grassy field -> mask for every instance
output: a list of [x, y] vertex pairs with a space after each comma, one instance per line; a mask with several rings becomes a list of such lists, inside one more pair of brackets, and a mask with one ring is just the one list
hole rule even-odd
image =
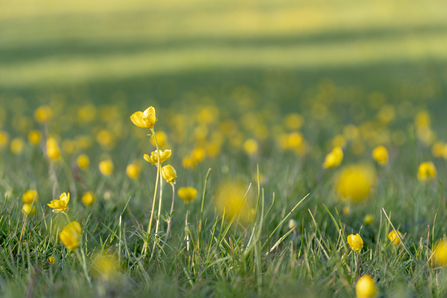
[[[373, 297], [356, 292], [356, 285], [362, 276], [372, 276], [377, 297], [445, 297], [447, 293], [447, 247], [441, 245], [446, 234], [446, 188], [447, 132], [445, 123], [447, 76], [447, 4], [443, 1], [222, 1], [24, 1], [0, 1], [0, 297], [199, 297]], [[130, 115], [154, 106], [157, 120], [153, 127], [160, 148], [173, 150], [171, 156], [160, 166], [147, 162], [142, 156], [156, 150], [152, 129], [134, 126]], [[65, 192], [71, 194], [67, 206], [54, 213], [48, 204]], [[197, 189], [194, 201], [186, 203], [183, 186]], [[373, 158], [373, 150], [379, 146], [386, 147], [387, 160]], [[357, 251], [348, 236], [359, 233], [363, 246]], [[168, 178], [166, 164], [176, 168], [175, 184]], [[78, 222], [81, 230], [68, 226], [72, 220]], [[398, 240], [389, 241], [393, 232], [400, 232]], [[339, 147], [344, 156], [330, 152]]]

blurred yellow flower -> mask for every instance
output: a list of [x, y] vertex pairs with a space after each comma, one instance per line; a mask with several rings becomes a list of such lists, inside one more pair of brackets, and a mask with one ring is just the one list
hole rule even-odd
[[351, 214], [351, 208], [349, 206], [345, 206], [347, 207], [344, 207], [342, 211], [343, 211], [343, 214], [347, 216]]
[[399, 231], [397, 232], [394, 230], [393, 230], [389, 232], [388, 237], [388, 238], [393, 245], [398, 246], [401, 242], [400, 238], [402, 238], [402, 236], [400, 232]]
[[428, 181], [433, 179], [436, 178], [437, 172], [435, 166], [432, 162], [424, 162], [422, 163], [421, 163], [418, 169], [418, 179], [421, 181]]
[[204, 159], [206, 155], [206, 151], [201, 147], [195, 147], [191, 154], [192, 158], [192, 161], [194, 166], [204, 160]]
[[369, 225], [373, 223], [374, 219], [375, 218], [371, 215], [370, 214], [366, 215], [364, 219], [364, 223], [365, 225]]
[[133, 164], [129, 164], [126, 169], [126, 173], [129, 178], [134, 179], [138, 178], [138, 177], [140, 173], [140, 169], [137, 165]]
[[8, 133], [4, 131], [0, 131], [0, 148], [5, 148], [9, 141], [9, 135]]
[[[161, 131], [157, 131], [155, 134], [155, 136], [157, 140], [159, 148], [164, 148], [167, 144], [167, 136], [165, 132]], [[151, 138], [151, 143], [154, 145], [152, 146], [156, 146], [154, 135], [152, 135]]]
[[76, 149], [76, 145], [73, 141], [69, 139], [65, 139], [62, 143], [62, 149], [66, 154], [70, 154], [70, 155], [74, 153]]
[[341, 147], [335, 147], [326, 157], [323, 166], [323, 168], [327, 169], [328, 168], [336, 167], [342, 162], [343, 158], [343, 149], [342, 151]]
[[446, 240], [445, 238], [441, 240], [436, 244], [434, 254], [434, 261], [436, 264], [444, 267], [447, 266], [447, 238]]
[[82, 196], [82, 201], [84, 205], [89, 206], [93, 204], [96, 199], [96, 198], [93, 192], [89, 191]]
[[47, 259], [48, 262], [53, 265], [55, 264], [55, 258], [53, 256], [49, 256]]
[[96, 137], [97, 142], [98, 142], [103, 149], [109, 150], [113, 148], [114, 146], [114, 137], [110, 131], [106, 129], [101, 129], [98, 133]]
[[143, 128], [149, 128], [149, 129], [153, 127], [157, 121], [156, 116], [155, 108], [151, 106], [151, 107], [147, 108], [144, 112], [138, 111], [131, 115], [130, 120], [137, 126]]
[[150, 157], [148, 154], [144, 154], [144, 159], [148, 162], [157, 165], [158, 163], [158, 156], [160, 156], [160, 164], [167, 160], [171, 155], [171, 150], [169, 149], [167, 149], [163, 151], [159, 150], [152, 151]]
[[443, 142], [436, 142], [432, 147], [432, 154], [433, 156], [438, 158], [442, 158], [444, 153], [444, 146]]
[[23, 150], [25, 144], [22, 138], [15, 138], [11, 141], [10, 146], [11, 152], [16, 155], [20, 154]]
[[34, 113], [34, 117], [38, 123], [45, 123], [49, 121], [52, 117], [52, 111], [50, 107], [45, 105], [37, 108]]
[[32, 216], [36, 213], [36, 208], [34, 207], [30, 204], [25, 204], [22, 206], [22, 210], [24, 214]]
[[244, 152], [248, 155], [253, 155], [257, 153], [258, 151], [258, 144], [256, 140], [252, 139], [247, 139], [243, 144], [243, 148]]
[[60, 158], [60, 150], [58, 145], [55, 139], [51, 137], [47, 139], [46, 144], [46, 152], [48, 157], [53, 160], [56, 160]]
[[68, 203], [70, 199], [70, 193], [65, 193], [65, 192], [60, 195], [59, 200], [52, 200], [48, 206], [53, 209], [53, 212], [57, 213], [62, 212], [66, 212], [64, 211], [68, 210]]
[[359, 202], [369, 195], [371, 191], [372, 186], [374, 185], [375, 179], [374, 171], [369, 166], [363, 165], [351, 165], [341, 170], [338, 174], [335, 185], [335, 189], [339, 196], [343, 199]]
[[197, 190], [195, 188], [191, 187], [181, 187], [180, 189], [179, 187], [178, 194], [179, 198], [183, 200], [187, 203], [188, 203], [196, 198], [197, 194]]
[[163, 178], [169, 183], [174, 184], [175, 184], [175, 180], [177, 177], [177, 175], [175, 169], [171, 165], [167, 165], [163, 167], [162, 168], [161, 170]]
[[119, 269], [119, 263], [116, 257], [112, 255], [100, 254], [99, 254], [94, 258], [93, 263], [93, 268], [91, 269], [94, 269], [93, 274], [101, 278], [106, 281], [110, 280], [113, 278], [117, 277], [118, 267]]
[[72, 250], [77, 248], [80, 244], [81, 227], [79, 223], [75, 221], [72, 221], [60, 232], [59, 237], [62, 242], [68, 249]]
[[357, 282], [355, 287], [356, 295], [357, 298], [373, 298], [377, 296], [377, 292], [378, 292], [373, 278], [369, 275], [363, 275]]
[[27, 204], [31, 204], [38, 199], [38, 194], [36, 190], [28, 190], [22, 195], [22, 199], [23, 203]]
[[297, 225], [297, 224], [296, 220], [292, 219], [290, 219], [288, 223], [288, 228], [291, 229], [295, 228]]
[[28, 139], [31, 144], [36, 145], [40, 143], [41, 137], [41, 133], [39, 131], [35, 130], [31, 130], [28, 135]]
[[79, 168], [84, 169], [88, 168], [90, 160], [89, 159], [87, 155], [83, 154], [82, 154], [77, 157], [76, 162]]
[[188, 169], [190, 169], [194, 167], [194, 165], [191, 157], [189, 156], [184, 156], [182, 160], [182, 164], [183, 168]]
[[387, 149], [383, 146], [379, 146], [373, 149], [372, 156], [379, 164], [383, 165], [387, 163], [388, 161], [388, 153]]
[[350, 246], [352, 250], [359, 252], [362, 248], [363, 246], [363, 241], [360, 235], [358, 233], [355, 235], [352, 234], [347, 237], [347, 241]]
[[110, 176], [112, 173], [114, 169], [114, 166], [112, 160], [108, 159], [109, 160], [104, 160], [99, 163], [99, 169], [101, 173], [105, 176]]
[[291, 113], [291, 114], [286, 115], [284, 119], [284, 124], [287, 129], [292, 130], [300, 129], [303, 126], [304, 122], [304, 118], [299, 114], [295, 113]]
[[216, 190], [215, 201], [218, 212], [225, 215], [228, 219], [232, 219], [234, 217], [239, 216], [241, 221], [248, 221], [250, 218], [250, 213], [249, 215], [250, 208], [245, 198], [246, 190], [245, 186], [240, 182], [227, 182], [220, 184]]

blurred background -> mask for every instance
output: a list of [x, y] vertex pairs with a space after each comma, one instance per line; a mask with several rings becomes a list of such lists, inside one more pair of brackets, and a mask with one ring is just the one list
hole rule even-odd
[[[200, 113], [199, 107], [217, 107], [221, 115], [210, 113], [221, 121], [234, 117], [237, 122], [249, 111], [257, 111], [240, 121], [241, 127], [254, 129], [242, 138], [265, 140], [268, 133], [275, 135], [282, 129], [299, 129], [306, 123], [305, 137], [312, 144], [326, 143], [325, 150], [344, 143], [331, 138], [341, 135], [348, 125], [365, 126], [363, 131], [388, 129], [381, 137], [374, 136], [369, 146], [391, 142], [402, 146], [408, 137], [407, 123], [413, 123], [418, 112], [426, 113], [438, 129], [425, 138], [429, 146], [437, 139], [434, 135], [445, 136], [444, 126], [439, 125], [446, 108], [445, 91], [447, 79], [447, 2], [414, 0], [336, 1], [291, 1], [287, 0], [265, 1], [143, 0], [111, 1], [1, 0], [0, 7], [0, 101], [7, 112], [0, 113], [3, 129], [18, 129], [10, 120], [29, 117], [39, 105], [48, 104], [63, 118], [67, 130], [70, 125], [71, 110], [83, 113], [82, 107], [89, 104], [99, 105], [112, 104], [121, 114], [118, 118], [130, 127], [129, 114], [153, 104], [161, 113], [172, 114], [176, 111]], [[283, 114], [294, 113], [299, 125], [283, 123]], [[52, 131], [58, 135], [65, 125], [56, 125]]]

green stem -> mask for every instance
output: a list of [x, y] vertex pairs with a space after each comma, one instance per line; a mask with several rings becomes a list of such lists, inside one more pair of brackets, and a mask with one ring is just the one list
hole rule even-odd
[[83, 249], [79, 249], [81, 251], [82, 259], [82, 261], [80, 255], [79, 257], [78, 249], [77, 250], [76, 248], [75, 253], [80, 263], [82, 264], [84, 273], [88, 282], [91, 287], [92, 285], [91, 280], [89, 276], [87, 268], [85, 255]]
[[203, 192], [201, 206], [200, 219], [198, 229], [198, 237], [197, 246], [199, 249], [200, 245], [200, 239], [202, 226], [203, 214], [205, 200], [206, 194], [207, 184], [208, 180], [211, 170], [211, 168], [209, 168], [207, 173], [206, 175]]

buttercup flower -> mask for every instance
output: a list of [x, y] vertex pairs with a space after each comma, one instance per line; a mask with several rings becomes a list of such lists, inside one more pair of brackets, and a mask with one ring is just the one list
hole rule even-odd
[[60, 150], [58, 145], [55, 139], [51, 137], [47, 139], [46, 146], [46, 150], [47, 156], [51, 159], [55, 160], [59, 158], [60, 158]]
[[175, 184], [175, 180], [177, 176], [175, 169], [171, 165], [167, 165], [163, 167], [162, 166], [161, 172], [162, 170], [162, 175], [163, 177], [168, 183]]
[[371, 191], [371, 187], [374, 185], [375, 179], [374, 171], [370, 167], [361, 165], [353, 165], [343, 168], [338, 175], [335, 185], [335, 189], [341, 199], [345, 200], [349, 200], [353, 201], [358, 202], [362, 201]]
[[364, 275], [357, 281], [355, 289], [357, 298], [372, 298], [376, 297], [377, 293], [377, 289], [373, 278], [369, 275]]
[[138, 111], [131, 115], [130, 120], [137, 126], [143, 128], [152, 128], [155, 124], [157, 120], [156, 117], [156, 113], [154, 107], [150, 106], [152, 107], [147, 108], [144, 112]]
[[444, 267], [447, 266], [447, 239], [442, 239], [437, 243], [435, 247], [434, 258], [435, 263], [439, 265]]
[[90, 192], [86, 192], [82, 197], [82, 201], [84, 205], [89, 206], [94, 203], [94, 202], [96, 198], [94, 194], [95, 193], [88, 191]]
[[169, 149], [167, 149], [163, 151], [159, 150], [152, 151], [150, 157], [148, 154], [144, 154], [144, 158], [147, 162], [158, 165], [158, 155], [160, 155], [160, 164], [167, 160], [171, 155], [171, 150]]
[[195, 188], [191, 187], [181, 187], [178, 191], [178, 195], [180, 198], [188, 203], [196, 198], [197, 194], [197, 190]]
[[136, 179], [139, 175], [140, 173], [140, 169], [137, 165], [133, 164], [129, 164], [126, 169], [126, 173], [128, 177], [132, 179]]
[[22, 195], [22, 199], [23, 203], [27, 204], [31, 204], [38, 199], [38, 194], [36, 190], [28, 190]]
[[352, 250], [354, 250], [358, 252], [362, 249], [363, 245], [363, 241], [359, 234], [358, 233], [355, 235], [352, 234], [347, 237], [347, 241], [350, 246]]
[[52, 117], [52, 111], [50, 107], [45, 105], [38, 107], [35, 111], [34, 116], [37, 122], [42, 123], [48, 122]]
[[20, 154], [23, 150], [25, 144], [22, 138], [15, 138], [11, 141], [10, 146], [11, 152], [16, 155]]
[[89, 159], [87, 155], [83, 154], [82, 154], [77, 157], [76, 162], [79, 168], [84, 169], [88, 168], [89, 164]]
[[388, 153], [387, 149], [383, 146], [379, 146], [375, 148], [372, 153], [372, 157], [380, 164], [383, 165], [387, 163], [388, 161]]
[[50, 204], [46, 204], [51, 208], [52, 208], [54, 213], [65, 212], [67, 209], [68, 211], [68, 204], [70, 197], [70, 193], [65, 193], [65, 192], [61, 194], [59, 200], [52, 200]]
[[418, 169], [418, 180], [423, 181], [428, 181], [433, 179], [436, 177], [437, 173], [436, 169], [433, 163], [431, 162], [425, 162], [421, 163]]
[[[401, 242], [401, 240], [400, 239], [402, 236], [400, 232], [399, 231], [397, 232], [394, 230], [393, 230], [388, 234], [388, 238], [393, 245], [398, 246]], [[399, 235], [399, 236], [397, 235], [398, 233]], [[400, 235], [400, 238], [399, 237]]]
[[79, 223], [75, 221], [74, 221], [70, 223], [60, 232], [59, 237], [62, 242], [68, 249], [72, 250], [78, 247], [80, 243], [81, 227]]
[[369, 225], [373, 223], [374, 219], [375, 218], [371, 215], [370, 214], [366, 215], [364, 219], [364, 223], [365, 225]]
[[323, 168], [327, 169], [328, 168], [336, 167], [340, 164], [343, 159], [343, 152], [341, 148], [342, 147], [335, 147], [326, 157], [323, 166]]
[[25, 204], [22, 206], [22, 210], [24, 214], [32, 216], [33, 215], [36, 213], [36, 209], [34, 206], [33, 208], [31, 204]]
[[114, 166], [112, 161], [110, 160], [104, 160], [99, 163], [99, 169], [101, 173], [105, 176], [110, 176], [112, 173], [114, 169]]
[[55, 258], [52, 256], [51, 256], [47, 258], [48, 262], [52, 264], [53, 266], [55, 262]]

